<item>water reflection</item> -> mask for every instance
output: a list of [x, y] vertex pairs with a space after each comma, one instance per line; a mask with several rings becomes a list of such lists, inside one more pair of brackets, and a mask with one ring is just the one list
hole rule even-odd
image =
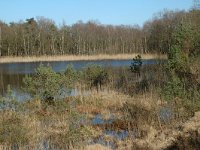
[[[79, 70], [85, 67], [90, 64], [95, 64], [100, 65], [105, 67], [109, 66], [114, 67], [121, 67], [128, 66], [130, 65], [132, 60], [99, 60], [95, 61], [69, 61], [51, 62], [37, 62], [19, 63], [10, 63], [0, 64], [0, 72], [6, 74], [30, 74], [34, 73], [35, 69], [41, 64], [46, 65], [44, 66], [50, 65], [53, 69], [54, 71], [58, 72], [66, 69], [67, 65], [71, 64], [73, 65], [75, 69]], [[150, 59], [152, 60], [143, 60], [143, 64], [154, 64], [158, 61], [156, 60]]]
[[[18, 92], [21, 91], [22, 84], [22, 80], [25, 76], [25, 75], [29, 74], [29, 75], [34, 73], [36, 68], [41, 64], [42, 64], [45, 66], [51, 66], [54, 71], [58, 72], [62, 71], [66, 69], [67, 65], [72, 64], [74, 68], [78, 70], [82, 69], [90, 64], [95, 64], [100, 65], [104, 67], [121, 67], [130, 66], [132, 60], [100, 60], [94, 61], [70, 61], [50, 62], [39, 62], [19, 63], [10, 63], [0, 64], [0, 94], [3, 95], [6, 93], [7, 87], [9, 85], [10, 85], [16, 96]], [[153, 60], [143, 60], [143, 63], [144, 65], [149, 64], [154, 64], [160, 62], [160, 61], [151, 59]]]
[[25, 74], [5, 74], [2, 72], [1, 71], [0, 78], [0, 94], [4, 96], [5, 96], [5, 94], [7, 90], [8, 85], [10, 85], [10, 86], [14, 93], [12, 94], [15, 94], [20, 91], [21, 91], [22, 84], [23, 86], [22, 80], [25, 76]]

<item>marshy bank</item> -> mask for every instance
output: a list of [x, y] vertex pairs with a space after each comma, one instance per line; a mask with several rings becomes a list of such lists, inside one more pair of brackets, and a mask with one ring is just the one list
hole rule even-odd
[[[110, 91], [109, 93], [101, 92], [95, 92], [91, 95], [70, 97], [60, 100], [56, 100], [54, 104], [50, 105], [42, 102], [38, 99], [22, 102], [4, 100], [3, 105], [1, 98], [0, 139], [0, 148], [5, 149], [37, 149], [41, 150], [46, 149], [81, 149], [85, 150], [98, 148], [101, 149], [152, 149], [173, 149], [174, 147], [178, 149], [184, 149], [181, 141], [185, 141], [185, 149], [189, 148], [194, 149], [199, 147], [199, 133], [198, 131], [200, 122], [196, 113], [195, 117], [189, 120], [190, 116], [186, 109], [176, 112], [174, 108], [171, 107], [171, 114], [169, 115], [167, 111], [162, 112], [163, 108], [169, 107], [169, 105], [161, 100], [157, 94], [149, 93], [132, 97], [118, 92]], [[188, 139], [191, 135], [193, 139]]]
[[[199, 110], [198, 101], [187, 101], [175, 97], [173, 101], [166, 101], [164, 96], [169, 96], [161, 89], [164, 89], [168, 80], [168, 76], [166, 75], [165, 64], [161, 63], [147, 66], [134, 66], [136, 62], [140, 62], [140, 59], [133, 61], [132, 68], [128, 67], [112, 68], [106, 68], [96, 65], [92, 65], [88, 66], [82, 70], [75, 70], [72, 66], [68, 66], [66, 70], [57, 73], [50, 67], [41, 66], [35, 70], [35, 74], [23, 77], [23, 90], [29, 93], [32, 98], [19, 102], [8, 88], [8, 96], [0, 98], [0, 111], [1, 115], [0, 122], [0, 144], [2, 149], [53, 149], [57, 150], [62, 149], [114, 149], [166, 149], [175, 146], [179, 146], [179, 141], [183, 141], [179, 136], [183, 125], [189, 118], [193, 116], [195, 111]], [[73, 96], [63, 97], [59, 97], [65, 88], [70, 89], [78, 88], [81, 91], [89, 91], [89, 94], [81, 94]], [[190, 146], [196, 146], [194, 143]]]
[[[83, 61], [85, 60], [79, 61], [60, 61], [52, 62], [54, 61], [44, 62], [39, 62], [19, 63], [4, 63], [0, 64], [0, 93], [5, 95], [8, 84], [11, 87], [16, 96], [23, 97], [22, 92], [20, 92], [20, 90], [23, 85], [22, 81], [25, 76], [28, 75], [32, 75], [35, 73], [35, 69], [36, 69], [42, 64], [45, 66], [51, 66], [54, 72], [61, 72], [66, 70], [66, 66], [71, 65], [72, 65], [74, 70], [80, 71], [92, 64], [101, 65], [99, 66], [104, 67], [108, 70], [119, 70], [124, 67], [129, 67], [132, 61], [132, 59], [128, 59], [126, 60], [91, 60]], [[166, 60], [161, 59], [142, 59], [142, 62], [143, 66], [147, 65], [147, 66], [164, 62], [166, 62]], [[127, 72], [127, 73], [131, 74], [128, 72]]]

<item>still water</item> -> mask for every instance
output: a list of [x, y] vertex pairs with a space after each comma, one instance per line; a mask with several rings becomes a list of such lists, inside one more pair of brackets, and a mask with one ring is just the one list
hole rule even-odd
[[[7, 89], [7, 87], [9, 84], [14, 92], [14, 93], [18, 93], [18, 92], [22, 86], [22, 81], [23, 77], [27, 74], [34, 74], [35, 69], [41, 64], [42, 64], [45, 66], [50, 65], [54, 71], [58, 72], [66, 69], [67, 65], [72, 64], [75, 69], [79, 70], [83, 69], [89, 65], [90, 64], [95, 64], [100, 65], [104, 67], [126, 67], [130, 66], [132, 60], [99, 60], [93, 61], [95, 60], [91, 61], [68, 61], [48, 62], [39, 62], [19, 63], [10, 63], [0, 64], [0, 94], [3, 95], [4, 95]], [[159, 61], [157, 60], [152, 59], [150, 60], [143, 60], [143, 65], [146, 65], [155, 64]]]

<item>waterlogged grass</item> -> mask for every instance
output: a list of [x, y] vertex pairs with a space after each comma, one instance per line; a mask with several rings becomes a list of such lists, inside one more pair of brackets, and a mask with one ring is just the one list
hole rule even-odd
[[0, 145], [9, 146], [11, 145], [11, 147], [15, 146], [19, 147], [20, 146], [36, 147], [41, 143], [49, 143], [50, 146], [63, 147], [62, 145], [68, 147], [71, 145], [79, 145], [83, 141], [89, 139], [92, 135], [92, 130], [86, 125], [81, 125], [80, 120], [84, 119], [85, 115], [79, 114], [73, 107], [69, 107], [67, 100], [65, 101], [61, 100], [56, 102], [54, 106], [47, 106], [37, 100], [30, 101], [24, 102], [20, 105], [23, 105], [23, 109], [17, 110], [0, 110], [1, 115], [0, 120]]
[[[44, 147], [60, 149], [80, 149], [92, 144], [97, 144], [103, 141], [107, 141], [114, 144], [108, 145], [106, 146], [111, 147], [116, 146], [117, 141], [121, 140], [118, 135], [127, 132], [127, 135], [122, 139], [125, 140], [128, 136], [128, 131], [133, 129], [133, 124], [130, 120], [126, 120], [123, 116], [128, 113], [124, 109], [128, 103], [135, 100], [129, 96], [115, 92], [111, 91], [109, 92], [95, 92], [90, 95], [71, 97], [66, 98], [61, 100], [56, 100], [53, 105], [48, 105], [44, 102], [37, 99], [32, 100], [19, 103], [17, 108], [20, 108], [15, 110], [9, 109], [3, 109], [0, 111], [1, 115], [0, 122], [0, 145], [2, 146], [33, 147], [37, 149], [37, 147]], [[95, 124], [92, 120], [97, 114], [101, 114], [103, 122], [102, 124]], [[123, 132], [119, 130], [124, 130]]]
[[[178, 113], [172, 113], [172, 117], [167, 119], [167, 124], [160, 115], [161, 109], [169, 106], [169, 104], [163, 101], [158, 94], [149, 92], [132, 97], [115, 91], [95, 91], [88, 95], [81, 95], [58, 100], [54, 103], [50, 105], [39, 99], [35, 99], [28, 101], [17, 103], [17, 107], [13, 107], [0, 110], [0, 148], [9, 149], [73, 149], [79, 149], [88, 150], [97, 148], [98, 149], [154, 149], [156, 144], [161, 147], [167, 147], [168, 139], [164, 142], [168, 135], [174, 135], [178, 132], [170, 129], [179, 128], [178, 124], [182, 122], [183, 118], [187, 119], [190, 115], [184, 115], [188, 112], [181, 107], [177, 109]], [[158, 141], [161, 140], [160, 144], [154, 140]]]

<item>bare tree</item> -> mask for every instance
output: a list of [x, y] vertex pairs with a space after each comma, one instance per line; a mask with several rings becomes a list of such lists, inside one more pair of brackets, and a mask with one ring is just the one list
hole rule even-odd
[[200, 10], [200, 0], [193, 0], [193, 9], [198, 10]]

